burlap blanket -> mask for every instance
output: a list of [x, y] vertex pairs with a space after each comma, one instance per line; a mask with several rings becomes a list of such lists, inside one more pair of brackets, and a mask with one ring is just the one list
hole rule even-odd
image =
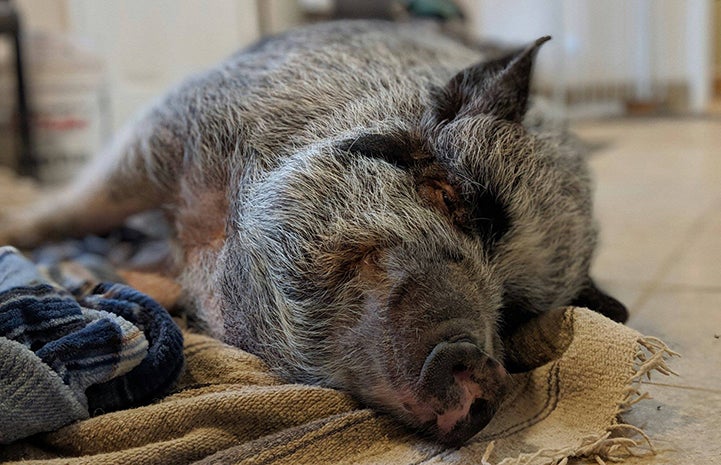
[[[462, 449], [447, 449], [402, 430], [390, 417], [358, 406], [349, 396], [331, 389], [284, 383], [270, 373], [259, 358], [198, 334], [185, 333], [186, 370], [173, 394], [152, 405], [98, 416], [0, 449], [1, 461], [26, 460], [25, 464], [296, 464], [343, 463], [374, 464], [540, 464], [565, 463], [566, 458], [575, 456], [616, 460], [649, 448], [650, 444], [638, 428], [620, 423], [617, 416], [642, 397], [636, 385], [640, 378], [654, 371], [669, 373], [663, 358], [671, 352], [660, 342], [584, 309], [568, 308], [546, 314], [522, 330], [514, 343], [526, 353], [526, 360], [538, 360], [542, 365], [532, 371], [514, 376], [515, 389], [491, 423]], [[628, 438], [627, 432], [637, 433], [637, 439]]]

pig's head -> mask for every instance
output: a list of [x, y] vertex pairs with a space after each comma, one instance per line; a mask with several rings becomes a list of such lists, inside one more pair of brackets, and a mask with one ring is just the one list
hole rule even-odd
[[474, 435], [489, 422], [508, 389], [501, 332], [522, 315], [531, 314], [571, 302], [586, 284], [595, 235], [591, 214], [590, 185], [584, 164], [570, 139], [522, 125], [526, 110], [531, 62], [542, 39], [525, 49], [462, 71], [446, 85], [420, 97], [419, 112], [385, 130], [363, 131], [299, 151], [266, 176], [244, 186], [235, 206], [236, 220], [229, 228], [218, 277], [222, 292], [226, 340], [257, 354], [288, 379], [346, 389], [365, 403], [391, 413], [408, 426], [427, 432], [447, 444], [458, 444]]

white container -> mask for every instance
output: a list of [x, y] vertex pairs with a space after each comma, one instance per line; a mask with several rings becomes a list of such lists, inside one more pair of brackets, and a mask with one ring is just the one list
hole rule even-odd
[[104, 68], [101, 60], [79, 41], [61, 35], [33, 35], [29, 42], [28, 52], [29, 102], [32, 114], [32, 123], [34, 142], [33, 150], [37, 166], [37, 176], [44, 184], [56, 184], [69, 180], [99, 150], [104, 138], [104, 119], [108, 115], [103, 111], [104, 79]]
[[[32, 33], [24, 43], [25, 49], [28, 103], [31, 111], [31, 125], [33, 133], [33, 145], [32, 150], [36, 164], [36, 175], [42, 184], [57, 184], [69, 180], [99, 150], [105, 135], [107, 116], [105, 101], [104, 66], [98, 56], [76, 39], [60, 35]], [[2, 98], [0, 102], [0, 126], [12, 127], [9, 116], [15, 107], [14, 80], [11, 67], [6, 65], [3, 70]], [[9, 145], [5, 144], [3, 151], [7, 151]]]
[[15, 168], [16, 164], [15, 130], [14, 113], [16, 106], [15, 88], [14, 83], [15, 78], [14, 71], [10, 66], [11, 62], [14, 64], [14, 58], [11, 54], [10, 40], [5, 40], [0, 43], [0, 165]]
[[16, 165], [16, 158], [15, 137], [12, 118], [12, 107], [7, 103], [12, 101], [8, 96], [12, 95], [3, 82], [0, 82], [0, 166], [8, 166], [14, 168]]

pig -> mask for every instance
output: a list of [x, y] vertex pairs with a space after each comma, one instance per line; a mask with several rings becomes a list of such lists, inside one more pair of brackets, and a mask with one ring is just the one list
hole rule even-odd
[[627, 317], [624, 306], [598, 289], [588, 274], [598, 234], [592, 212], [591, 180], [582, 144], [529, 103], [529, 85], [534, 57], [548, 36], [520, 48], [492, 54], [467, 47], [434, 31], [378, 21], [348, 21], [313, 25], [262, 40], [207, 71], [186, 79], [130, 122], [68, 188], [18, 213], [6, 214], [0, 224], [0, 239], [26, 247], [50, 239], [108, 231], [139, 211], [162, 207], [172, 221], [178, 283], [209, 334], [257, 355], [286, 380], [346, 390], [364, 404], [390, 414], [406, 426], [451, 446], [462, 444], [489, 423], [508, 391], [510, 371], [523, 369], [509, 359], [505, 339], [531, 316], [568, 304], [585, 305], [621, 321]]

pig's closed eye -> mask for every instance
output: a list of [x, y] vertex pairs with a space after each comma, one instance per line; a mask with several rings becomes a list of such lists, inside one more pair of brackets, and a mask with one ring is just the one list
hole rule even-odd
[[339, 143], [337, 148], [352, 155], [368, 157], [385, 161], [409, 172], [414, 176], [418, 193], [430, 207], [449, 218], [455, 226], [465, 233], [480, 238], [489, 250], [510, 229], [510, 220], [505, 205], [489, 190], [484, 190], [461, 197], [449, 182], [447, 173], [438, 167], [430, 153], [423, 149], [423, 143], [410, 134], [402, 131], [384, 134], [372, 133], [362, 134], [354, 138], [345, 140]]
[[469, 198], [463, 199], [449, 182], [434, 178], [422, 180], [419, 184], [418, 191], [419, 195], [429, 203], [432, 208], [448, 217], [453, 223], [457, 227], [466, 234], [480, 238], [488, 250], [492, 250], [494, 245], [510, 229], [510, 221], [506, 209], [496, 197], [489, 190], [483, 190], [475, 193]]
[[354, 138], [345, 140], [338, 144], [338, 148], [342, 151], [357, 155], [383, 160], [401, 168], [408, 169], [425, 162], [429, 160], [430, 156], [421, 149], [421, 142], [417, 140], [406, 132], [399, 131], [386, 134], [370, 133], [360, 135]]
[[458, 199], [454, 191], [450, 186], [439, 181], [425, 181], [420, 183], [418, 190], [420, 196], [426, 200], [435, 209], [448, 216], [452, 219], [458, 208]]
[[449, 195], [446, 191], [442, 191], [441, 193], [443, 202], [444, 202], [445, 206], [448, 211], [453, 211], [455, 208], [455, 202], [451, 199]]

